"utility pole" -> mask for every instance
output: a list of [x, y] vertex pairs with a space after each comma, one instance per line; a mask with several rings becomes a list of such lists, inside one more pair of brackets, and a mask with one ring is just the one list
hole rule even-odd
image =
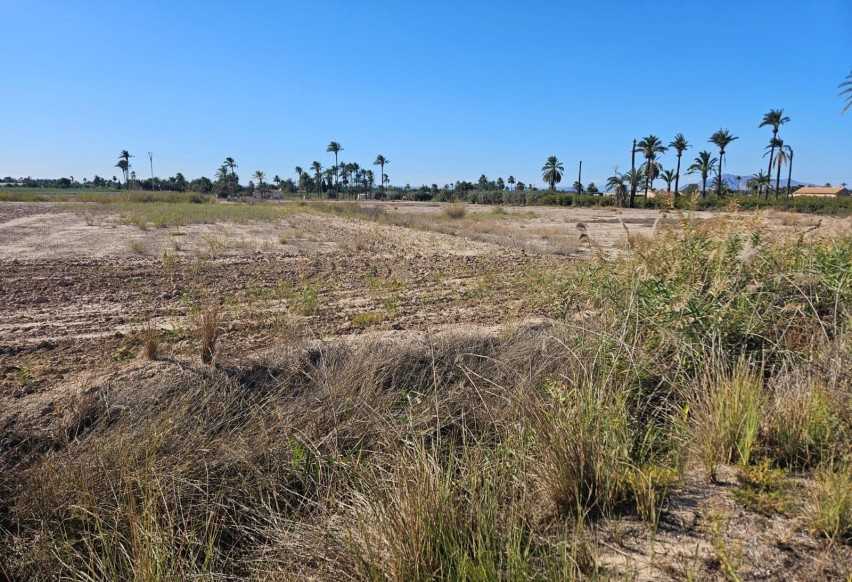
[[582, 175], [582, 159], [579, 163], [578, 184], [578, 194], [582, 194], [583, 190], [581, 177]]
[[630, 206], [632, 209], [635, 205], [636, 184], [635, 181], [635, 157], [637, 140], [634, 137], [633, 144], [631, 154], [631, 185]]
[[155, 187], [154, 175], [153, 170], [153, 156], [152, 152], [148, 152], [149, 159], [151, 172], [151, 181], [152, 191], [154, 191]]

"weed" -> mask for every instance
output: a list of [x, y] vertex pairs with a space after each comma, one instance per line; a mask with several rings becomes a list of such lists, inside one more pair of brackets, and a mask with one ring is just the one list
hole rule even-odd
[[216, 301], [209, 301], [201, 308], [200, 321], [201, 353], [201, 358], [203, 363], [208, 364], [212, 363], [215, 353], [216, 342], [221, 332], [219, 324], [219, 303]]
[[129, 247], [131, 251], [135, 254], [140, 255], [146, 255], [148, 251], [147, 246], [144, 240], [136, 239], [132, 239], [129, 243]]
[[362, 327], [378, 324], [385, 320], [387, 316], [381, 313], [367, 312], [363, 313], [360, 313], [354, 316], [351, 320], [352, 325]]
[[810, 496], [808, 507], [808, 517], [813, 529], [835, 543], [852, 539], [852, 464], [848, 459], [824, 463], [814, 471], [815, 486]]
[[787, 479], [784, 471], [771, 468], [772, 463], [771, 459], [765, 459], [753, 466], [741, 466], [738, 470], [737, 476], [740, 483], [740, 488], [734, 491], [735, 498], [747, 507], [765, 516], [771, 516], [775, 514], [790, 515], [794, 508], [790, 492], [791, 486]]

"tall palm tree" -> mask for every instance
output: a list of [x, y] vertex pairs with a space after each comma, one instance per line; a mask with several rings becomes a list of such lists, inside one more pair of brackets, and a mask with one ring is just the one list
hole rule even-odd
[[687, 148], [691, 147], [685, 138], [681, 133], [678, 133], [669, 145], [669, 147], [674, 149], [677, 153], [677, 165], [675, 181], [675, 200], [677, 200], [679, 195], [679, 181], [682, 155]]
[[318, 198], [321, 198], [322, 176], [323, 167], [318, 161], [314, 161], [311, 165], [311, 169], [313, 170], [316, 176], [316, 183], [318, 195]]
[[842, 96], [846, 95], [845, 99], [846, 103], [841, 112], [843, 115], [852, 105], [852, 72], [847, 76], [845, 81], [841, 82], [838, 86], [841, 90], [837, 95], [842, 97]]
[[675, 182], [676, 176], [675, 171], [670, 169], [662, 171], [660, 177], [667, 183], [667, 191], [671, 192], [671, 185], [674, 180]]
[[757, 174], [753, 174], [747, 181], [747, 187], [756, 190], [758, 197], [759, 197], [764, 187], [768, 190], [771, 185], [771, 177], [767, 174], [760, 170]]
[[616, 171], [613, 176], [611, 176], [607, 179], [606, 190], [614, 193], [616, 206], [623, 206], [627, 197], [628, 191], [625, 174], [621, 174]]
[[375, 178], [374, 173], [371, 169], [367, 169], [364, 173], [365, 186], [368, 190], [368, 197], [372, 198], [372, 188], [374, 185]]
[[561, 182], [562, 177], [564, 170], [564, 166], [558, 159], [556, 156], [550, 156], [545, 164], [542, 168], [542, 179], [550, 185], [550, 190], [554, 190], [556, 184]]
[[720, 129], [711, 136], [709, 142], [714, 143], [719, 148], [718, 171], [717, 192], [717, 196], [722, 196], [722, 171], [725, 152], [726, 148], [730, 143], [739, 138], [730, 134], [730, 132], [726, 129]]
[[767, 173], [771, 175], [771, 169], [774, 157], [774, 141], [777, 137], [777, 134], [780, 126], [790, 121], [790, 118], [783, 115], [783, 109], [777, 110], [773, 109], [764, 115], [762, 121], [758, 127], [771, 126], [773, 131], [772, 138], [773, 142], [769, 142], [772, 146], [769, 157], [769, 164]]
[[338, 184], [338, 153], [344, 149], [338, 142], [333, 141], [327, 146], [326, 153], [334, 153], [335, 157], [335, 166], [334, 170], [335, 174], [335, 190], [337, 190]]
[[717, 159], [712, 157], [712, 154], [708, 151], [701, 151], [695, 159], [693, 164], [686, 170], [688, 174], [698, 173], [701, 175], [702, 183], [702, 197], [706, 197], [706, 185], [709, 174], [716, 168], [718, 161]]
[[231, 175], [235, 175], [235, 168], [239, 166], [235, 163], [235, 159], [229, 156], [225, 160], [225, 164], [230, 170]]
[[380, 154], [374, 159], [373, 165], [377, 165], [381, 167], [381, 172], [380, 176], [381, 180], [381, 198], [384, 199], [384, 189], [385, 179], [384, 166], [390, 162], [387, 158]]
[[507, 184], [509, 185], [509, 188], [511, 191], [513, 186], [516, 182], [514, 176], [510, 175], [507, 180]]
[[659, 168], [658, 168], [655, 160], [658, 153], [662, 153], [667, 150], [658, 137], [652, 134], [640, 140], [637, 144], [637, 151], [641, 152], [646, 157], [645, 186], [645, 196], [647, 199], [648, 190], [657, 176]]
[[789, 198], [791, 194], [791, 187], [792, 169], [793, 159], [794, 153], [792, 148], [788, 145], [785, 146], [785, 148], [788, 160], [788, 177], [786, 195]]

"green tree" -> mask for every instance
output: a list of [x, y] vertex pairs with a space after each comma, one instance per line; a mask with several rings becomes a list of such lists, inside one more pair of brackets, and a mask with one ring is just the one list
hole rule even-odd
[[516, 182], [514, 176], [510, 175], [507, 180], [507, 182], [509, 186], [509, 190], [512, 190], [514, 185]]
[[235, 176], [235, 168], [239, 166], [235, 162], [234, 158], [229, 156], [230, 157], [227, 157], [224, 163], [228, 168], [229, 169], [231, 174]]
[[119, 161], [113, 166], [118, 168], [122, 171], [122, 175], [124, 176], [125, 183], [125, 187], [128, 188], [128, 174], [129, 164], [126, 159], [119, 159]]
[[252, 179], [257, 181], [257, 185], [256, 187], [262, 197], [265, 185], [264, 180], [265, 182], [265, 173], [259, 170], [258, 170], [253, 173]]
[[677, 153], [677, 164], [675, 182], [675, 200], [677, 200], [679, 196], [679, 181], [681, 166], [681, 159], [684, 152], [687, 148], [691, 147], [685, 138], [681, 133], [678, 133], [669, 145], [669, 147], [674, 149]]
[[667, 191], [671, 192], [671, 184], [675, 181], [676, 177], [675, 171], [670, 169], [662, 171], [660, 176], [666, 183], [667, 187]]
[[502, 177], [498, 177], [497, 181], [496, 182], [497, 189], [501, 191], [505, 189], [505, 183]]
[[551, 190], [555, 190], [555, 185], [561, 182], [564, 170], [564, 165], [560, 162], [556, 156], [550, 156], [545, 164], [542, 168], [542, 179], [549, 184]]
[[717, 167], [718, 161], [709, 151], [701, 151], [695, 159], [693, 164], [687, 169], [687, 174], [699, 173], [702, 181], [702, 197], [706, 197], [706, 185], [709, 174]]
[[384, 166], [390, 163], [390, 161], [382, 155], [380, 154], [374, 159], [373, 165], [377, 165], [381, 167], [381, 173], [380, 177], [381, 181], [381, 198], [384, 199], [384, 189], [386, 178], [384, 170]]
[[637, 168], [633, 167], [630, 171], [623, 174], [627, 183], [630, 187], [630, 191], [629, 208], [635, 208], [635, 197], [639, 186], [645, 179], [645, 171], [644, 167]]
[[316, 181], [317, 192], [318, 198], [321, 198], [322, 177], [323, 167], [318, 161], [313, 161], [310, 168], [314, 171], [316, 177], [315, 181]]
[[302, 167], [297, 165], [298, 166], [295, 166], [294, 170], [297, 175], [297, 187], [300, 191], [304, 182], [303, 176], [304, 172]]
[[756, 174], [754, 174], [748, 179], [746, 184], [747, 188], [754, 190], [759, 198], [765, 186], [767, 192], [771, 185], [771, 177], [761, 170]]
[[335, 177], [335, 191], [338, 187], [339, 176], [338, 171], [338, 153], [344, 149], [342, 147], [339, 142], [331, 141], [327, 147], [326, 152], [329, 153], [334, 153], [335, 159], [335, 165], [334, 169]]
[[646, 157], [645, 182], [645, 197], [647, 197], [649, 186], [653, 186], [653, 181], [657, 176], [659, 169], [656, 160], [657, 153], [664, 153], [667, 149], [656, 135], [652, 134], [640, 140], [637, 144], [637, 151], [642, 153]]
[[777, 110], [773, 109], [764, 115], [762, 121], [758, 127], [771, 126], [773, 131], [769, 158], [769, 164], [767, 172], [770, 176], [774, 157], [774, 145], [780, 126], [790, 121], [790, 118], [783, 115], [783, 109]]
[[[129, 187], [129, 171], [131, 167], [130, 158], [135, 156], [131, 155], [128, 150], [121, 150], [119, 157], [119, 163], [114, 167], [119, 167], [123, 171], [125, 180], [125, 184], [126, 188]], [[125, 163], [121, 164], [122, 160]]]
[[732, 136], [727, 129], [720, 129], [712, 135], [709, 141], [714, 144], [719, 148], [718, 171], [717, 192], [717, 196], [722, 196], [722, 174], [724, 158], [727, 146], [739, 137]]
[[606, 187], [607, 191], [613, 192], [615, 199], [615, 205], [621, 207], [626, 203], [629, 190], [626, 182], [626, 178], [624, 174], [619, 174], [616, 169], [614, 174], [607, 179]]

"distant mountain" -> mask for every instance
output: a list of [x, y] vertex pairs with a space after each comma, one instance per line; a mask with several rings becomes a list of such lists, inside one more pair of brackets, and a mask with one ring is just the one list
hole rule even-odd
[[[750, 176], [742, 176], [739, 185], [737, 183], [737, 175], [722, 174], [723, 182], [728, 188], [735, 190], [740, 189], [744, 190], [747, 188], [746, 184]], [[689, 176], [684, 184], [685, 175], [681, 177], [682, 182], [681, 189], [693, 183], [700, 188], [700, 180], [695, 180], [694, 174]], [[816, 184], [802, 182], [792, 179], [791, 183], [793, 187], [802, 186], [816, 186]], [[781, 176], [780, 184], [783, 188], [787, 186], [787, 180], [785, 176]], [[708, 177], [707, 185], [709, 189], [715, 178], [715, 175]], [[774, 187], [775, 183], [775, 179], [773, 175], [772, 186]], [[660, 183], [658, 179], [656, 183]]]

